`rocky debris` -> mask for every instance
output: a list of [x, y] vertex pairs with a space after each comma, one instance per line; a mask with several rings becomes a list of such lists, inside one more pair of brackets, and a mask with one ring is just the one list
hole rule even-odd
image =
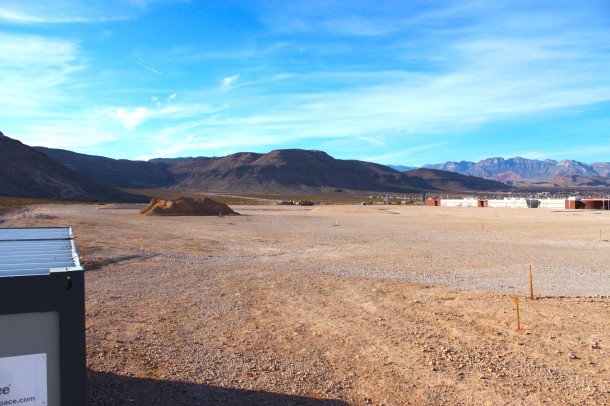
[[156, 199], [152, 199], [148, 206], [141, 210], [139, 214], [148, 215], [177, 216], [212, 216], [239, 215], [224, 203], [216, 201], [208, 197], [200, 198], [178, 197], [170, 200]]

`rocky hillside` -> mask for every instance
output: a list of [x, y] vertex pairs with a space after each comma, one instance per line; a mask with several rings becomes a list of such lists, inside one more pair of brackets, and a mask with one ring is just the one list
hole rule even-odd
[[0, 131], [0, 195], [14, 197], [67, 200], [88, 201], [141, 201], [141, 197], [131, 195], [96, 183], [60, 163], [43, 153], [18, 141], [5, 136]]
[[596, 162], [589, 165], [601, 176], [608, 177], [610, 177], [610, 162]]
[[507, 159], [497, 157], [485, 159], [476, 163], [467, 161], [455, 162], [447, 162], [439, 164], [425, 165], [426, 168], [438, 169], [500, 181], [512, 185], [545, 184], [549, 186], [572, 187], [585, 185], [596, 186], [610, 186], [610, 163], [599, 163], [587, 164], [572, 160], [555, 161], [551, 160], [534, 160], [518, 157]]

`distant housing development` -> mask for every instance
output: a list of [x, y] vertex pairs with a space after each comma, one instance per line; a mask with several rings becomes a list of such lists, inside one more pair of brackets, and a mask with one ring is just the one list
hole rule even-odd
[[610, 210], [610, 198], [583, 198], [579, 196], [575, 196], [567, 199], [539, 199], [517, 198], [495, 199], [468, 198], [462, 199], [452, 199], [430, 198], [426, 199], [426, 206], [455, 207], [481, 207], [504, 208], [535, 208], [558, 209], [579, 209]]

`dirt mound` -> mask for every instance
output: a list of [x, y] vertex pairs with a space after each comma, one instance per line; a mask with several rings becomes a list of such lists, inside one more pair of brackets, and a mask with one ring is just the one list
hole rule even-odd
[[225, 215], [239, 215], [227, 205], [207, 197], [201, 198], [178, 197], [170, 200], [152, 199], [148, 206], [140, 211], [140, 214], [149, 215], [198, 216]]

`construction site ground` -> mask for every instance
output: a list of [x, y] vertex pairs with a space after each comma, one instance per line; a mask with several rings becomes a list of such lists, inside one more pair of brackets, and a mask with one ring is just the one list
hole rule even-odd
[[[382, 404], [389, 405], [610, 404], [610, 212], [530, 209], [452, 208], [400, 206], [232, 206], [241, 216], [189, 217], [139, 216], [140, 205], [38, 205], [3, 213], [1, 227], [72, 225], [86, 271], [86, 322], [89, 405], [301, 404], [305, 405]], [[521, 329], [517, 330], [516, 295], [519, 303]], [[530, 264], [535, 299], [530, 300]]]

